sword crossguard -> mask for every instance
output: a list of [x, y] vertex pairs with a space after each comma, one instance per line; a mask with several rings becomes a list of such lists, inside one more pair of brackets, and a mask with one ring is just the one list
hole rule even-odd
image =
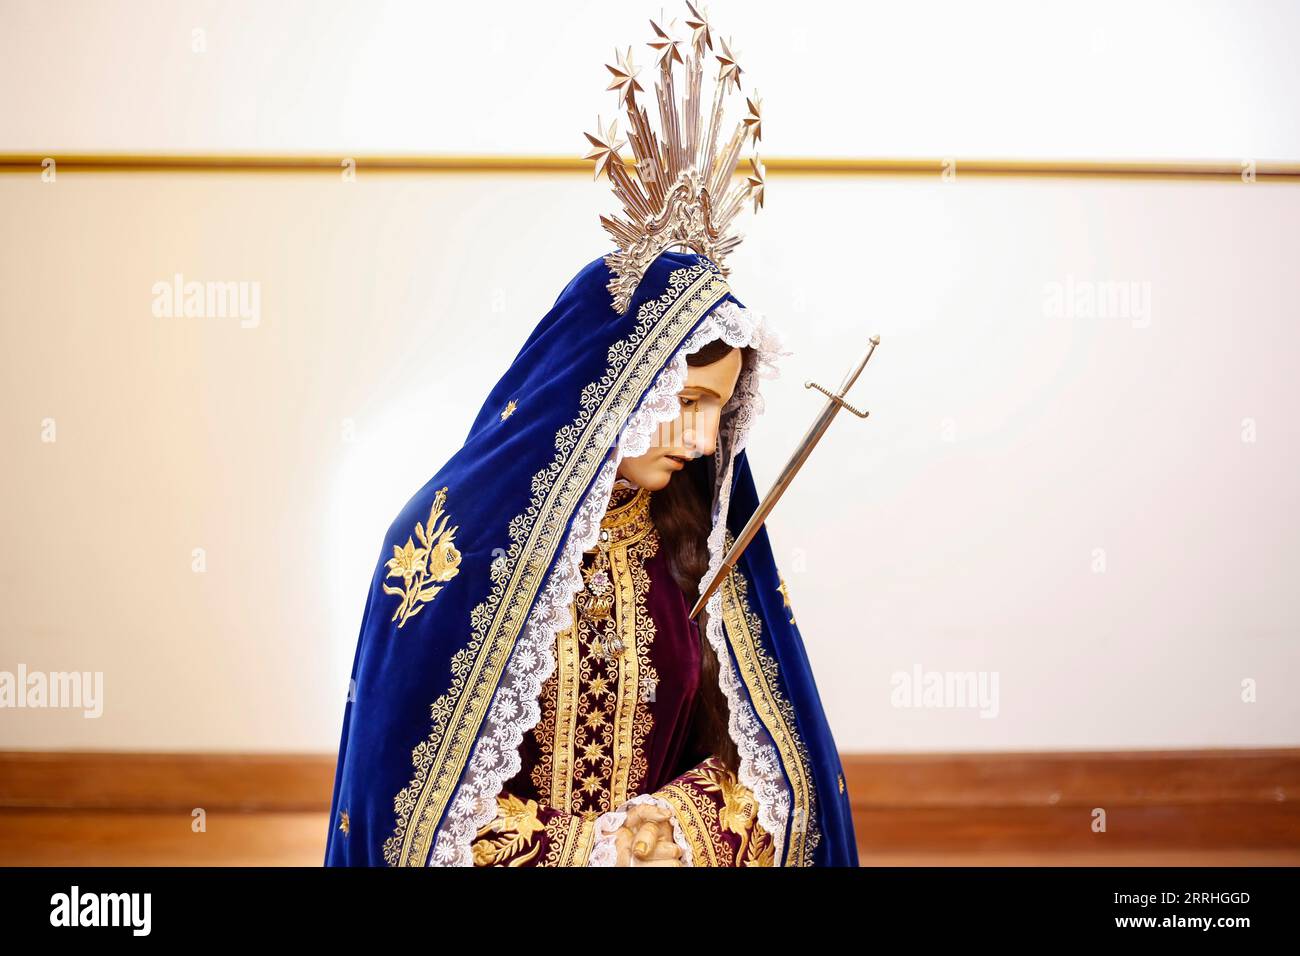
[[833, 393], [829, 390], [819, 384], [810, 381], [805, 383], [805, 388], [809, 388], [814, 389], [820, 392], [833, 402], [852, 413], [859, 418], [865, 418], [869, 416], [870, 411], [861, 411], [850, 404], [841, 396]]

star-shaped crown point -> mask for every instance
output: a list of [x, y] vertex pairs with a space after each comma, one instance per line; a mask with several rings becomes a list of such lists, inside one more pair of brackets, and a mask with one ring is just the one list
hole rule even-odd
[[756, 155], [750, 159], [751, 173], [747, 180], [754, 203], [754, 209], [755, 213], [764, 205], [765, 178], [765, 168], [761, 159]]
[[719, 81], [724, 83], [729, 79], [734, 81], [737, 91], [741, 88], [740, 76], [743, 71], [738, 62], [736, 53], [731, 48], [735, 41], [719, 40], [722, 52], [716, 55], [721, 66]]
[[594, 179], [598, 179], [603, 171], [608, 175], [609, 170], [614, 164], [622, 162], [617, 151], [625, 142], [618, 140], [617, 127], [617, 120], [612, 121], [604, 133], [600, 132], [604, 126], [603, 122], [598, 115], [597, 122], [597, 132], [584, 134], [594, 148], [582, 158], [595, 161]]
[[686, 21], [686, 26], [692, 30], [692, 44], [698, 54], [707, 49], [712, 50], [713, 45], [711, 29], [707, 17], [707, 11], [703, 4], [696, 5], [687, 0], [686, 4], [691, 15]]
[[618, 65], [605, 65], [614, 78], [606, 90], [618, 90], [620, 105], [631, 103], [634, 99], [635, 93], [644, 91], [635, 78], [639, 73], [639, 68], [634, 65], [632, 54], [632, 47], [629, 46], [626, 53], [621, 55], [616, 48], [615, 53], [615, 61]]
[[[684, 63], [680, 48], [682, 41], [674, 35], [676, 19], [667, 21], [667, 30], [657, 22], [651, 19], [650, 24], [656, 35], [655, 39], [648, 42], [649, 46], [658, 52], [658, 65], [661, 70], [670, 70], [673, 63]], [[660, 21], [665, 20], [661, 11]]]
[[762, 102], [755, 89], [754, 96], [747, 98], [747, 105], [749, 113], [743, 121], [752, 138], [752, 142], [756, 144], [761, 138], [761, 110]]

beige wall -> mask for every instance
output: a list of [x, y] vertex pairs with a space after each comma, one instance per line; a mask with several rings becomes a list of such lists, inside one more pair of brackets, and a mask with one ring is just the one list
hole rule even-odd
[[[773, 318], [793, 351], [753, 440], [753, 466], [765, 486], [818, 405], [803, 381], [835, 382], [871, 333], [884, 341], [853, 399], [873, 411], [871, 420], [840, 419], [770, 524], [838, 742], [848, 750], [1294, 745], [1300, 741], [1297, 472], [1300, 468], [1296, 243], [1300, 185], [965, 179], [773, 178], [767, 207], [734, 261], [737, 295]], [[353, 184], [327, 174], [62, 174], [51, 184], [34, 174], [0, 176], [0, 439], [3, 443], [0, 670], [103, 671], [103, 717], [58, 710], [0, 711], [0, 746], [332, 751], [369, 573], [390, 516], [460, 442], [485, 392], [573, 272], [606, 249], [594, 218], [606, 198], [585, 176], [363, 175]], [[913, 669], [998, 672], [999, 713], [891, 707], [890, 674]], [[180, 272], [189, 280], [258, 283], [261, 319], [156, 317], [153, 286]], [[1093, 282], [1138, 282], [1137, 313], [1101, 318], [1053, 308], [1052, 290]], [[1241, 703], [1240, 682], [1258, 680], [1258, 702]], [[1257, 441], [1243, 441], [1243, 419], [1254, 420]], [[193, 571], [194, 548], [205, 550], [206, 571]]]

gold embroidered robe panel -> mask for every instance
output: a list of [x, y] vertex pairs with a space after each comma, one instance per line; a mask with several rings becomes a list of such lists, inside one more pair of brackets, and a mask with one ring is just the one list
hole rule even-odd
[[575, 597], [573, 625], [556, 635], [553, 649], [557, 666], [540, 691], [541, 718], [520, 747], [521, 769], [497, 797], [498, 816], [480, 830], [473, 843], [475, 866], [584, 865], [596, 839], [595, 822], [601, 814], [622, 808], [630, 798], [649, 793], [671, 808], [695, 866], [772, 865], [773, 840], [757, 823], [755, 798], [717, 758], [696, 744], [701, 655], [700, 637], [686, 598], [670, 572], [660, 537], [650, 516], [650, 491], [621, 483], [616, 485], [601, 526], [598, 546], [583, 557], [584, 589]]

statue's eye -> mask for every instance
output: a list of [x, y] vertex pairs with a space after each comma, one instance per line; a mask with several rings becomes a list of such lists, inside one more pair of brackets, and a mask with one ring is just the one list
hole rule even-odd
[[693, 397], [680, 396], [680, 401], [684, 407], [694, 405], [698, 403], [698, 399]]

